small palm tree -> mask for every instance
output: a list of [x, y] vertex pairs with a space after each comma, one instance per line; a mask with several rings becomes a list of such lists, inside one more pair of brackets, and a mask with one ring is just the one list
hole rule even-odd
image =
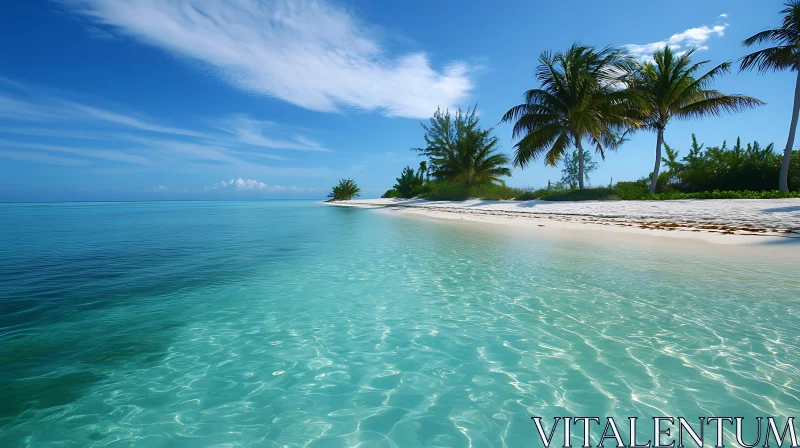
[[420, 193], [421, 188], [424, 183], [424, 176], [421, 168], [419, 172], [415, 172], [409, 165], [402, 172], [400, 177], [396, 179], [396, 183], [393, 188], [401, 198], [412, 198]]
[[785, 8], [780, 12], [784, 15], [781, 27], [762, 31], [743, 41], [742, 45], [748, 47], [758, 44], [774, 44], [775, 46], [754, 52], [740, 59], [740, 71], [756, 69], [760, 74], [772, 71], [788, 70], [797, 72], [797, 76], [792, 117], [787, 144], [784, 150], [779, 178], [779, 187], [782, 192], [788, 192], [788, 174], [800, 109], [800, 0], [790, 0], [784, 4]]
[[652, 62], [647, 62], [638, 67], [633, 76], [629, 79], [631, 90], [642, 100], [642, 127], [657, 132], [656, 158], [649, 191], [655, 193], [661, 160], [661, 153], [665, 128], [672, 118], [680, 119], [699, 118], [707, 116], [718, 116], [725, 112], [731, 113], [765, 104], [757, 99], [742, 95], [727, 95], [715, 90], [708, 89], [715, 78], [730, 71], [731, 63], [726, 61], [701, 76], [697, 76], [698, 71], [710, 61], [692, 63], [691, 58], [695, 49], [679, 54], [674, 53], [668, 45], [654, 53]]
[[452, 115], [447, 111], [437, 110], [430, 120], [430, 125], [421, 125], [425, 131], [426, 148], [413, 148], [429, 160], [422, 171], [428, 171], [436, 180], [462, 184], [469, 186], [477, 184], [494, 183], [505, 184], [501, 177], [511, 176], [508, 157], [497, 150], [499, 139], [492, 134], [493, 128], [481, 129], [475, 106], [463, 112], [459, 109]]
[[333, 201], [343, 201], [350, 200], [356, 197], [360, 196], [360, 189], [352, 179], [341, 179], [337, 185], [332, 188], [332, 192], [327, 196]]
[[513, 138], [520, 138], [515, 147], [514, 165], [523, 168], [543, 155], [546, 165], [556, 166], [571, 146], [577, 148], [579, 157], [579, 188], [584, 189], [584, 153], [583, 142], [588, 139], [604, 159], [605, 149], [616, 149], [621, 141], [619, 132], [636, 122], [625, 113], [629, 94], [618, 85], [630, 61], [624, 53], [606, 48], [598, 51], [594, 48], [575, 44], [563, 53], [543, 52], [538, 59], [540, 63], [535, 74], [542, 87], [525, 92], [525, 102], [510, 109], [503, 117], [502, 122], [514, 122]]
[[471, 132], [459, 139], [453, 147], [447, 151], [441, 159], [437, 161], [437, 169], [434, 174], [438, 178], [445, 179], [453, 183], [459, 183], [468, 186], [493, 183], [506, 184], [500, 177], [510, 177], [512, 173], [508, 167], [509, 159], [505, 154], [497, 152], [495, 148], [498, 141], [497, 137], [486, 138], [485, 131]]

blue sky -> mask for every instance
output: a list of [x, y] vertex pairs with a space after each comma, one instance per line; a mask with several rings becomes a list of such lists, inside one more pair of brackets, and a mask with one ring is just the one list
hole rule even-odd
[[[562, 50], [575, 41], [600, 46], [624, 46], [640, 54], [667, 42], [679, 48], [700, 47], [697, 57], [711, 60], [709, 66], [741, 57], [747, 51], [738, 44], [756, 31], [779, 25], [781, 0], [675, 0], [668, 4], [625, 0], [552, 2], [418, 1], [115, 0], [23, 0], [0, 3], [0, 38], [5, 44], [0, 56], [0, 201], [307, 198], [322, 198], [339, 178], [352, 177], [363, 187], [365, 197], [376, 197], [392, 186], [402, 167], [420, 163], [410, 148], [424, 145], [420, 124], [437, 108], [477, 105], [483, 124], [495, 127], [504, 152], [512, 152], [511, 125], [497, 123], [504, 112], [521, 101], [523, 91], [537, 86], [532, 75], [542, 50]], [[715, 85], [724, 92], [747, 94], [768, 102], [765, 107], [731, 116], [671, 124], [666, 133], [667, 142], [686, 151], [692, 132], [709, 145], [737, 138], [785, 145], [795, 78], [791, 73], [762, 75], [732, 72]], [[609, 154], [592, 177], [594, 185], [638, 178], [653, 169], [655, 134], [638, 133], [617, 152]], [[508, 185], [534, 188], [560, 179], [560, 169], [535, 164], [523, 170], [515, 169]]]

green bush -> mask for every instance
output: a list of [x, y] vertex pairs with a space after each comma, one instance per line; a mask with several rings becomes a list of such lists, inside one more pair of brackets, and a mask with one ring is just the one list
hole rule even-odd
[[520, 196], [523, 192], [519, 189], [508, 187], [503, 185], [489, 184], [467, 186], [463, 185], [454, 185], [443, 182], [429, 182], [424, 185], [428, 190], [419, 195], [428, 199], [438, 201], [462, 201], [472, 198], [488, 200], [510, 200]]
[[331, 192], [327, 197], [332, 198], [328, 201], [343, 201], [350, 200], [356, 197], [360, 196], [360, 189], [352, 179], [341, 179], [337, 185], [333, 187]]
[[751, 191], [747, 190], [739, 191], [723, 191], [716, 190], [708, 192], [699, 192], [687, 193], [675, 191], [659, 193], [652, 195], [648, 194], [639, 199], [652, 200], [667, 200], [690, 199], [767, 199], [790, 198], [800, 198], [800, 191], [791, 191], [787, 193], [783, 193], [778, 190], [758, 191]]
[[618, 182], [614, 189], [621, 200], [632, 200], [639, 199], [646, 195], [649, 191], [649, 187], [647, 181], [640, 180], [633, 182]]
[[398, 191], [394, 189], [390, 189], [385, 192], [381, 197], [382, 198], [397, 198], [401, 197], [399, 192]]
[[422, 188], [425, 181], [424, 177], [424, 173], [421, 168], [417, 174], [409, 165], [408, 167], [404, 168], [400, 177], [396, 179], [396, 183], [392, 189], [397, 192], [397, 197], [408, 198], [412, 198], [419, 195], [422, 191]]
[[542, 197], [543, 200], [554, 201], [574, 201], [597, 200], [616, 200], [621, 199], [615, 190], [605, 187], [599, 187], [597, 188], [587, 188], [582, 190], [578, 189], [570, 190], [554, 190]]
[[[664, 161], [667, 171], [660, 175], [656, 190], [658, 193], [665, 192], [671, 187], [681, 192], [742, 191], [770, 191], [777, 188], [782, 154], [775, 151], [773, 143], [763, 147], [756, 141], [742, 146], [740, 138], [732, 148], [728, 148], [727, 143], [723, 142], [721, 146], [709, 147], [698, 143], [694, 134], [688, 154], [678, 161], [678, 150], [665, 144], [666, 157]], [[795, 169], [790, 169], [790, 189], [795, 190], [800, 189], [800, 151], [793, 151], [791, 164]]]
[[690, 199], [767, 199], [800, 197], [800, 191], [794, 191], [784, 194], [777, 190], [761, 191], [718, 191], [685, 193], [674, 190], [669, 190], [660, 193], [650, 194], [647, 180], [641, 179], [634, 182], [619, 182], [612, 188], [601, 187], [581, 190], [555, 189], [548, 190], [544, 189], [523, 192], [515, 199], [520, 200], [574, 201], [593, 200], [667, 200]]
[[537, 190], [533, 191], [527, 190], [528, 191], [524, 191], [514, 199], [521, 201], [535, 200], [540, 199], [542, 198], [542, 194], [538, 193], [545, 190]]

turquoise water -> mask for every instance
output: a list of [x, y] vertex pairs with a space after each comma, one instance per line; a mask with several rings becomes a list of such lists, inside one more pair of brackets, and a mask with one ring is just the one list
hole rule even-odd
[[800, 284], [796, 263], [779, 263], [675, 245], [641, 245], [521, 236], [510, 232], [389, 215], [374, 211], [322, 206], [313, 202], [0, 204], [0, 446], [118, 446], [157, 447], [240, 446], [399, 446], [540, 446], [531, 415], [546, 416], [794, 416], [800, 409]]

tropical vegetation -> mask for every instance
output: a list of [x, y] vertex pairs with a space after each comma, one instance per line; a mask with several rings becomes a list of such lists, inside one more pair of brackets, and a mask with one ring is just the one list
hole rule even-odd
[[337, 185], [333, 187], [331, 193], [327, 194], [331, 201], [347, 201], [360, 196], [360, 189], [352, 179], [341, 179]]
[[[665, 144], [667, 158], [664, 162], [666, 170], [658, 179], [658, 192], [674, 190], [688, 193], [717, 190], [738, 191], [751, 191], [774, 190], [776, 184], [775, 180], [780, 172], [782, 156], [774, 151], [774, 147], [772, 143], [763, 146], [757, 141], [743, 145], [739, 138], [731, 148], [725, 141], [719, 146], [706, 147], [698, 142], [693, 134], [689, 151], [682, 159], [678, 159], [679, 150]], [[798, 169], [790, 180], [789, 185], [792, 189], [800, 189], [800, 151], [795, 151], [792, 161]]]
[[589, 142], [604, 159], [606, 149], [616, 149], [622, 141], [622, 133], [636, 124], [630, 114], [632, 98], [628, 91], [619, 87], [633, 61], [623, 51], [606, 48], [601, 50], [575, 44], [563, 53], [542, 52], [535, 76], [541, 84], [540, 88], [529, 90], [524, 94], [525, 102], [510, 109], [501, 120], [505, 122], [513, 122], [513, 138], [520, 138], [515, 145], [514, 166], [523, 168], [531, 162], [543, 157], [546, 165], [555, 166], [564, 156], [568, 148], [575, 147], [578, 153], [578, 182], [580, 190], [584, 188], [584, 141]]
[[640, 120], [637, 127], [653, 131], [657, 134], [655, 163], [651, 178], [649, 192], [655, 194], [661, 162], [665, 128], [672, 119], [687, 119], [721, 115], [724, 112], [734, 112], [764, 104], [757, 99], [742, 95], [728, 95], [709, 88], [717, 77], [730, 71], [731, 62], [724, 62], [702, 75], [697, 73], [710, 61], [692, 62], [691, 58], [696, 49], [691, 49], [682, 54], [675, 54], [668, 45], [654, 52], [652, 61], [636, 66], [631, 75], [627, 80], [628, 87], [640, 102], [634, 112]]
[[504, 177], [511, 176], [508, 156], [498, 151], [498, 139], [491, 128], [481, 128], [475, 106], [464, 111], [459, 109], [453, 114], [448, 110], [437, 109], [427, 125], [423, 123], [425, 147], [411, 149], [424, 158], [416, 172], [409, 166], [404, 168], [392, 189], [388, 190], [382, 197], [387, 198], [401, 198], [424, 197], [432, 199], [446, 199], [451, 200], [490, 196], [494, 198], [511, 199], [520, 192], [506, 187]]
[[493, 128], [482, 129], [476, 113], [477, 105], [462, 112], [460, 108], [452, 116], [448, 110], [442, 112], [440, 108], [435, 112], [428, 125], [421, 124], [425, 132], [424, 139], [427, 146], [413, 149], [427, 159], [427, 168], [433, 180], [466, 186], [489, 184], [505, 184], [503, 177], [511, 177], [511, 171], [508, 167], [509, 161], [508, 157], [497, 150], [498, 138], [492, 134]]
[[782, 192], [789, 191], [788, 176], [800, 110], [800, 0], [791, 0], [786, 2], [782, 11], [783, 21], [780, 27], [761, 31], [743, 41], [742, 45], [748, 47], [760, 44], [770, 44], [774, 46], [751, 53], [740, 59], [740, 70], [745, 71], [755, 69], [760, 73], [787, 70], [797, 72], [792, 116], [787, 143], [784, 149], [779, 176], [779, 187]]
[[[581, 168], [581, 157], [577, 150], [574, 150], [570, 157], [564, 157], [563, 162], [562, 177], [560, 183], [570, 189], [574, 189], [578, 187], [579, 183]], [[591, 154], [587, 152], [583, 154], [582, 167], [583, 174], [582, 178], [587, 184], [590, 180], [590, 174], [597, 169], [598, 164], [592, 160]]]
[[689, 151], [680, 159], [680, 149], [665, 144], [666, 157], [663, 161], [664, 170], [659, 174], [656, 193], [650, 193], [651, 176], [645, 176], [634, 182], [621, 182], [605, 187], [576, 190], [562, 183], [549, 188], [524, 192], [516, 199], [571, 200], [717, 199], [777, 198], [782, 197], [800, 197], [800, 150], [793, 151], [791, 159], [791, 172], [795, 174], [789, 180], [791, 192], [781, 192], [774, 188], [776, 176], [780, 170], [782, 156], [773, 150], [774, 144], [762, 145], [757, 141], [743, 144], [739, 138], [731, 148], [724, 140], [720, 146], [707, 146], [699, 143], [693, 134]]
[[412, 198], [421, 194], [424, 192], [423, 186], [427, 177], [427, 165], [424, 160], [420, 165], [419, 169], [415, 172], [409, 165], [401, 172], [401, 176], [396, 179], [396, 183], [393, 188], [385, 193], [382, 197], [387, 198], [397, 197], [402, 198]]
[[[744, 145], [738, 138], [732, 148], [725, 142], [718, 146], [702, 146], [693, 135], [690, 148], [682, 157], [676, 146], [669, 145], [665, 138], [666, 127], [674, 120], [689, 120], [739, 112], [763, 105], [763, 101], [741, 94], [730, 94], [714, 89], [714, 82], [731, 71], [732, 62], [725, 62], [708, 69], [709, 60], [695, 61], [696, 49], [676, 52], [667, 45], [658, 49], [644, 61], [635, 59], [623, 49], [603, 48], [575, 44], [562, 52], [544, 51], [539, 57], [535, 77], [539, 85], [525, 92], [523, 102], [506, 111], [500, 122], [512, 124], [513, 151], [512, 158], [501, 152], [493, 128], [481, 128], [475, 106], [454, 112], [437, 109], [427, 124], [423, 124], [425, 147], [413, 149], [424, 159], [417, 171], [407, 166], [384, 197], [421, 198], [455, 200], [475, 197], [489, 199], [545, 199], [554, 200], [796, 197], [800, 188], [800, 152], [793, 147], [800, 112], [800, 0], [789, 0], [782, 11], [783, 21], [779, 27], [759, 32], [742, 42], [744, 46], [771, 45], [740, 58], [740, 71], [755, 70], [761, 73], [783, 70], [797, 71], [793, 113], [787, 143], [781, 154], [777, 153], [773, 144], [762, 145], [756, 141]], [[594, 151], [604, 160], [607, 151], [619, 149], [629, 134], [649, 130], [656, 134], [655, 159], [652, 171], [636, 181], [611, 183], [606, 187], [586, 189], [590, 174], [597, 166], [591, 156]], [[562, 165], [562, 181], [539, 190], [521, 190], [505, 186], [505, 178], [512, 176], [509, 164], [522, 169], [539, 160], [550, 166]]]

